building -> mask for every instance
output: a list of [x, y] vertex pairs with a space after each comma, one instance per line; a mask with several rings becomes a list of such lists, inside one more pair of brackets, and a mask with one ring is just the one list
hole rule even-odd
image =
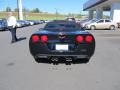
[[89, 13], [89, 19], [93, 19], [94, 11], [96, 11], [96, 19], [102, 19], [103, 15], [103, 11], [110, 11], [110, 19], [111, 19], [116, 22], [120, 22], [120, 0], [88, 0], [83, 6], [83, 10], [86, 11], [90, 12]]

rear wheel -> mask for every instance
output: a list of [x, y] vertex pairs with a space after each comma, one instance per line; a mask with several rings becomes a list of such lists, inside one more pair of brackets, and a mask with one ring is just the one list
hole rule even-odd
[[91, 30], [95, 30], [97, 28], [95, 26], [91, 26], [90, 28]]
[[40, 61], [40, 58], [34, 58], [37, 63], [40, 63], [41, 59]]
[[115, 26], [113, 25], [111, 25], [110, 28], [110, 30], [115, 30]]
[[84, 60], [83, 58], [83, 63], [88, 63], [89, 61], [88, 57], [87, 59], [86, 57]]
[[71, 65], [71, 62], [66, 62], [65, 64], [67, 65]]

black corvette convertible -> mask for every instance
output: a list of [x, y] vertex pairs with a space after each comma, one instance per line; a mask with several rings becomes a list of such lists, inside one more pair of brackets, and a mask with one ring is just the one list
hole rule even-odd
[[41, 29], [33, 34], [32, 35], [29, 42], [29, 46], [30, 52], [34, 58], [36, 62], [40, 63], [41, 62], [53, 63], [54, 64], [62, 63], [69, 64], [83, 61], [81, 62], [87, 63], [91, 57], [94, 53], [95, 49], [95, 40], [93, 36], [93, 35], [86, 31], [80, 28], [80, 27], [76, 22], [72, 21], [58, 20], [54, 20], [56, 21], [52, 21], [48, 23], [47, 23], [43, 29]]

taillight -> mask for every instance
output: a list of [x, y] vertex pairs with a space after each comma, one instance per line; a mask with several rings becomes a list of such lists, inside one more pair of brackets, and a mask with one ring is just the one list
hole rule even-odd
[[32, 37], [32, 42], [38, 42], [39, 40], [39, 36], [35, 35], [33, 36]]
[[83, 36], [80, 36], [80, 35], [76, 37], [76, 41], [79, 43], [83, 42], [84, 40]]
[[89, 35], [85, 37], [85, 41], [89, 43], [91, 43], [93, 41], [93, 37]]
[[48, 36], [44, 35], [42, 37], [41, 35], [41, 40], [44, 44], [45, 43], [48, 41]]

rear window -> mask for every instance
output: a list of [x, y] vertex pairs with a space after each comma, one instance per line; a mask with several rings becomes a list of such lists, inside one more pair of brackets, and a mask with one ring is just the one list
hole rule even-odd
[[44, 29], [49, 30], [73, 30], [80, 29], [80, 26], [76, 23], [68, 23], [70, 22], [66, 23], [67, 22], [63, 23], [65, 22], [60, 22], [54, 23], [56, 22], [51, 22], [47, 24], [44, 28]]

